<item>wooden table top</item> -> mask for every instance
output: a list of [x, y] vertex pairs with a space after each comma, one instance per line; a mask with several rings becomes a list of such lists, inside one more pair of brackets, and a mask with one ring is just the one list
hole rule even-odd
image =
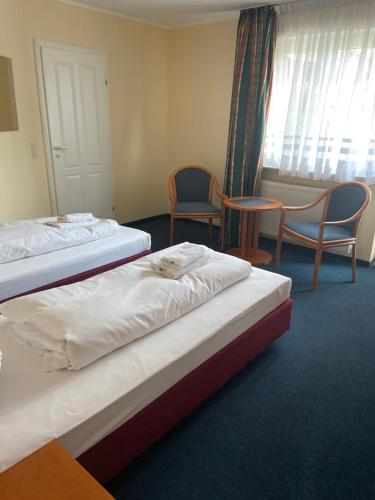
[[226, 198], [224, 201], [224, 205], [228, 207], [236, 210], [253, 212], [260, 211], [267, 211], [280, 209], [284, 205], [281, 201], [263, 197], [247, 196], [237, 197]]
[[112, 496], [56, 441], [52, 441], [31, 455], [0, 474], [0, 500], [113, 500]]

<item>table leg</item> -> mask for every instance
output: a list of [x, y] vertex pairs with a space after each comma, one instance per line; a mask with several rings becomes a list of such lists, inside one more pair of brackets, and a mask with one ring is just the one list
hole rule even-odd
[[260, 212], [256, 212], [254, 215], [253, 230], [253, 239], [251, 247], [252, 246], [256, 251], [259, 247], [259, 238], [260, 218]]
[[246, 212], [248, 213], [248, 219], [247, 238], [247, 250], [253, 246], [253, 238], [254, 218], [254, 214], [250, 212]]
[[254, 265], [264, 265], [270, 263], [272, 260], [272, 255], [264, 250], [259, 249], [260, 216], [260, 212], [242, 211], [241, 216], [240, 227], [241, 231], [240, 242], [240, 247], [229, 249], [227, 253], [241, 258], [250, 262]]
[[240, 254], [241, 258], [246, 258], [247, 249], [248, 227], [248, 212], [243, 212], [241, 216], [241, 226], [240, 247]]

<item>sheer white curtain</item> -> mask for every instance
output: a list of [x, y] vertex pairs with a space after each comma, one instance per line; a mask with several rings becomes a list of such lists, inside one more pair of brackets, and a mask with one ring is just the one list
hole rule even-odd
[[369, 183], [375, 183], [375, 0], [339, 1], [304, 0], [279, 6], [278, 33], [276, 48], [276, 62], [264, 156], [264, 165], [281, 169], [279, 174], [320, 179], [334, 179], [340, 182], [360, 177]]

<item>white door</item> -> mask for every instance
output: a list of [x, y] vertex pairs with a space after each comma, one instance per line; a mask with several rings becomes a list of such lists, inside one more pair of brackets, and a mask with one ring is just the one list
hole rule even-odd
[[108, 104], [106, 84], [106, 57], [101, 52], [59, 47], [41, 46], [41, 59], [49, 137], [50, 141], [53, 175], [53, 182], [57, 213], [62, 214], [78, 212], [92, 212], [95, 216], [103, 218], [113, 217], [113, 200], [111, 150], [108, 114]]

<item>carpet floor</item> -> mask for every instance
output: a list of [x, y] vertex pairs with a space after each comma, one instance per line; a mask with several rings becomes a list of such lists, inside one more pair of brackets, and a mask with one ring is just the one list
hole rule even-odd
[[[292, 277], [294, 306], [292, 328], [255, 361], [250, 364], [207, 401], [107, 485], [108, 491], [118, 500], [246, 499], [251, 500], [375, 500], [375, 268], [359, 266], [357, 283], [351, 283], [351, 262], [329, 254], [324, 255], [317, 292], [309, 292], [312, 275], [313, 254], [310, 250], [285, 243], [279, 272]], [[186, 221], [177, 221], [176, 242], [188, 240], [217, 248], [217, 240], [209, 241], [207, 228], [202, 224]], [[135, 225], [151, 233], [155, 250], [168, 246], [168, 218], [162, 217]], [[261, 240], [262, 247], [274, 250], [274, 241]]]

